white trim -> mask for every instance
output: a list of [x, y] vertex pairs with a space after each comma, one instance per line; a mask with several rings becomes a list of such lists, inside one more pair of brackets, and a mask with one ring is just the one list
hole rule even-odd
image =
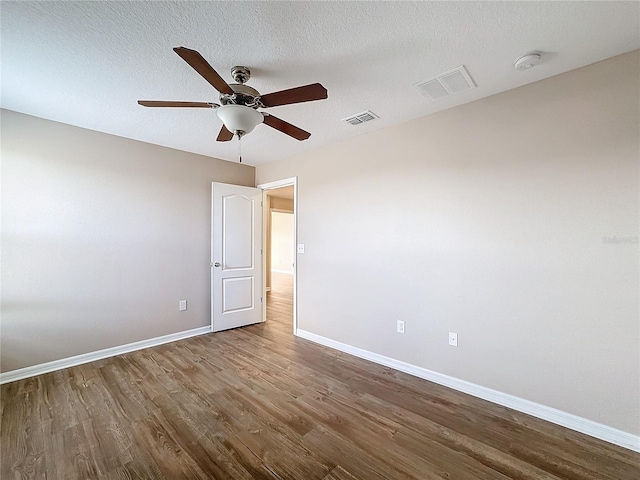
[[292, 271], [277, 269], [271, 269], [272, 274], [273, 273], [277, 273], [284, 274], [293, 275], [294, 272]]
[[[298, 195], [297, 176], [287, 178], [257, 185], [257, 188], [263, 189], [263, 202], [266, 196], [265, 191], [292, 185], [294, 189], [293, 201], [294, 205], [293, 213], [294, 223], [294, 252], [295, 258], [293, 270], [293, 334], [296, 335], [298, 330], [297, 325], [297, 266], [298, 262], [297, 258], [296, 247], [298, 240], [297, 230], [298, 218]], [[266, 285], [266, 256], [263, 255], [263, 285]], [[266, 321], [266, 314], [267, 308], [265, 301], [263, 304], [263, 321]], [[263, 227], [263, 248], [266, 244], [266, 229]], [[269, 212], [264, 211], [263, 222]]]
[[300, 337], [311, 341], [415, 376], [471, 395], [539, 418], [640, 453], [640, 437], [588, 419], [531, 401], [436, 372], [340, 342], [306, 331], [298, 329], [296, 335]]
[[[295, 177], [291, 177], [283, 179], [265, 183], [257, 185], [257, 188], [260, 188], [264, 190], [269, 190], [283, 187], [291, 185], [295, 185], [297, 181], [297, 176], [293, 176]], [[295, 201], [295, 194], [294, 199]]]
[[7, 383], [67, 368], [111, 357], [118, 355], [159, 345], [212, 332], [210, 324], [206, 326], [140, 341], [65, 358], [23, 368], [7, 372], [0, 373], [0, 384]]

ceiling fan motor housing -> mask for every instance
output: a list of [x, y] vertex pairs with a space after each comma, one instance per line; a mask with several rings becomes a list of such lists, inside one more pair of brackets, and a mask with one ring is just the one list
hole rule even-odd
[[256, 98], [260, 96], [259, 92], [250, 86], [242, 84], [230, 84], [231, 89], [235, 92], [231, 95], [220, 93], [220, 101], [222, 105], [241, 105], [256, 108], [260, 105], [256, 102]]

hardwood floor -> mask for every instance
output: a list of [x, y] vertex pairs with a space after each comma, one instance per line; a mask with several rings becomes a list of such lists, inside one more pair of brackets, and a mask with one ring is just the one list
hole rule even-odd
[[294, 337], [291, 332], [291, 302], [286, 278], [279, 277], [268, 297], [269, 320], [264, 324], [201, 336], [3, 385], [1, 389], [1, 478], [100, 479], [299, 479], [303, 480], [404, 479], [640, 479], [640, 455], [528, 416]]

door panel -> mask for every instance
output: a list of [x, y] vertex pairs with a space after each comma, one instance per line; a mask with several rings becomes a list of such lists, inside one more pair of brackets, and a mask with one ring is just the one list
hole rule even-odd
[[243, 310], [252, 309], [254, 306], [254, 284], [253, 277], [238, 277], [234, 278], [224, 278], [222, 281], [222, 314]]
[[212, 271], [212, 322], [213, 332], [247, 325], [262, 321], [261, 287], [262, 273], [261, 245], [262, 237], [262, 193], [260, 189], [213, 182], [212, 187], [212, 253], [211, 257]]
[[222, 247], [223, 269], [228, 270], [252, 268], [254, 261], [254, 237], [252, 234], [254, 226], [254, 206], [253, 199], [244, 195], [233, 194], [222, 197], [223, 206], [222, 204]]

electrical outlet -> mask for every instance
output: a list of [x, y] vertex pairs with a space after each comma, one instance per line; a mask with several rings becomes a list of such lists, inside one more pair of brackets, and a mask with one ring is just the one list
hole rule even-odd
[[401, 320], [398, 320], [397, 323], [397, 332], [403, 334], [405, 333], [405, 322]]
[[449, 345], [457, 347], [458, 345], [458, 334], [454, 332], [449, 332]]
[[305, 252], [305, 245], [303, 244], [298, 244], [297, 247], [297, 253], [300, 254], [304, 254]]
[[187, 309], [187, 300], [180, 300], [179, 303], [179, 311], [186, 311]]

